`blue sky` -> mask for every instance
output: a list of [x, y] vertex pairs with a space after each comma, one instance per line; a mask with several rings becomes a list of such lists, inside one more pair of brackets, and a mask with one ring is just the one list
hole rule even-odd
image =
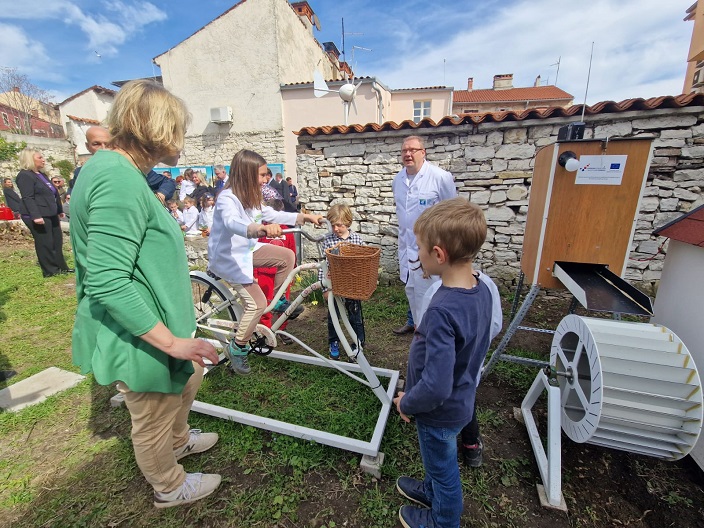
[[[341, 49], [341, 19], [345, 24], [345, 52], [359, 75], [374, 75], [391, 89], [443, 85], [466, 90], [468, 76], [474, 78], [474, 88], [490, 88], [494, 74], [514, 73], [514, 86], [531, 86], [539, 74], [543, 81], [554, 85], [557, 72], [556, 61], [560, 59], [558, 86], [574, 95], [576, 104], [584, 100], [591, 45], [595, 43], [587, 104], [608, 100], [680, 94], [693, 23], [682, 21], [691, 0], [309, 0], [323, 27], [314, 33], [319, 42], [332, 41]], [[112, 81], [160, 74], [150, 59], [171, 48], [235, 4], [230, 0], [45, 0], [22, 3], [15, 0], [0, 0], [0, 66], [15, 67], [35, 84], [51, 92], [56, 102], [95, 84], [111, 88]]]

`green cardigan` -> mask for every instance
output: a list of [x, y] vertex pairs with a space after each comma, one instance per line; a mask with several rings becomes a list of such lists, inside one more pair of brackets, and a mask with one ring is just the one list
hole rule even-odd
[[72, 341], [73, 361], [80, 366], [82, 374], [93, 371], [97, 382], [104, 385], [123, 380], [132, 391], [141, 392], [180, 393], [193, 371], [192, 362], [176, 359], [151, 346], [138, 337], [150, 330], [161, 320], [176, 337], [191, 338], [196, 327], [187, 260], [182, 233], [178, 225], [151, 191], [143, 174], [117, 152], [100, 150], [82, 168], [72, 194], [70, 236], [75, 257], [76, 285], [78, 304]]

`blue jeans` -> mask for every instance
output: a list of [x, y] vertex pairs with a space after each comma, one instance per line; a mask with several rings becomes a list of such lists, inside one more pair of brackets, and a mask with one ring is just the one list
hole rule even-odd
[[[344, 304], [350, 324], [355, 333], [360, 344], [363, 347], [365, 343], [365, 333], [361, 301], [352, 299], [344, 299]], [[328, 312], [328, 338], [329, 344], [339, 340], [333, 324], [330, 312]], [[336, 316], [339, 317], [337, 303], [334, 303]]]
[[424, 487], [425, 495], [432, 503], [431, 514], [436, 528], [458, 528], [460, 524], [460, 518], [463, 511], [463, 496], [459, 468], [457, 460], [457, 436], [462, 428], [461, 426], [447, 428], [435, 427], [416, 421], [420, 449], [425, 472]]

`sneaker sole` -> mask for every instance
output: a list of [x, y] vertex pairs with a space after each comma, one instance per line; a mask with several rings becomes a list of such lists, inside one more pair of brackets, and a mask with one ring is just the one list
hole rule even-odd
[[208, 493], [196, 498], [186, 500], [186, 499], [181, 500], [177, 501], [161, 502], [154, 502], [154, 506], [158, 509], [163, 509], [181, 505], [188, 504], [192, 503], [209, 496], [215, 492], [215, 488]]
[[[431, 508], [431, 505], [427, 503], [421, 501], [410, 496], [401, 489], [397, 482], [396, 487], [396, 488], [400, 495], [416, 504], [417, 504], [424, 508]], [[399, 512], [399, 518], [400, 516], [400, 510]], [[406, 525], [404, 524], [404, 526], [408, 526]]]

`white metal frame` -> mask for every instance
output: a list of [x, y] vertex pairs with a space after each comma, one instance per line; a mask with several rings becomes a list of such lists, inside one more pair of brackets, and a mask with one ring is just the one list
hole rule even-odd
[[[544, 486], [547, 502], [544, 506], [566, 510], [565, 502], [561, 490], [561, 403], [560, 386], [551, 384], [545, 372], [541, 370], [536, 377], [532, 385], [521, 404], [521, 411]], [[544, 448], [531, 410], [545, 389], [547, 393], [547, 454]]]
[[[370, 388], [380, 401], [381, 407], [371, 440], [365, 441], [235, 410], [198, 401], [193, 402], [192, 411], [233, 421], [247, 425], [306, 440], [312, 440], [322, 444], [373, 457], [377, 457], [399, 378], [399, 372], [395, 370], [371, 367], [361, 347], [353, 351], [337, 318], [332, 316], [333, 325], [339, 337], [339, 343], [350, 358], [354, 358], [355, 363], [348, 363], [330, 360], [319, 353], [291, 334], [279, 329], [288, 316], [303, 300], [314, 289], [312, 284], [294, 300], [284, 314], [274, 322], [271, 329], [259, 324], [257, 331], [264, 335], [273, 347], [276, 342], [276, 335], [285, 335], [314, 356], [275, 351], [268, 355], [272, 358], [323, 367], [333, 368]], [[333, 303], [337, 303], [338, 309], [345, 330], [355, 343], [359, 343], [347, 316], [343, 299], [329, 292], [328, 299], [328, 310], [333, 310]], [[234, 334], [235, 329], [234, 325], [224, 328], [198, 324], [201, 329], [209, 331], [216, 336], [216, 340], [209, 340], [218, 348], [222, 348]], [[303, 269], [316, 269], [327, 264], [323, 262], [319, 264], [303, 264], [293, 269], [285, 282], [278, 291], [275, 299], [279, 298], [295, 275]], [[200, 272], [192, 272], [191, 274], [216, 284], [234, 306], [238, 306], [229, 289], [221, 281], [217, 281]], [[389, 378], [389, 383], [385, 389], [377, 375]], [[206, 368], [206, 374], [215, 367]], [[364, 379], [360, 377], [359, 373], [364, 374]]]

